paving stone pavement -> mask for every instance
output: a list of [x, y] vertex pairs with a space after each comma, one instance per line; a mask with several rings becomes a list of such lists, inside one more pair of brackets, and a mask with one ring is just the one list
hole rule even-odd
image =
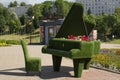
[[52, 59], [51, 55], [47, 54], [42, 54], [41, 51], [41, 47], [43, 46], [39, 45], [30, 45], [28, 46], [29, 52], [31, 56], [36, 56], [41, 58], [42, 62], [42, 67], [41, 76], [37, 76], [39, 75], [36, 73], [29, 73], [31, 74], [26, 76], [26, 74], [24, 68], [25, 64], [24, 66], [24, 57], [22, 49], [23, 48], [19, 45], [11, 45], [13, 46], [4, 47], [0, 47], [0, 80], [120, 80], [120, 74], [118, 74], [106, 71], [93, 68], [91, 68], [88, 70], [83, 70], [82, 77], [80, 78], [76, 78], [74, 77], [73, 66], [72, 60], [67, 58], [63, 58], [61, 66], [61, 68], [60, 72], [53, 72], [52, 65]]

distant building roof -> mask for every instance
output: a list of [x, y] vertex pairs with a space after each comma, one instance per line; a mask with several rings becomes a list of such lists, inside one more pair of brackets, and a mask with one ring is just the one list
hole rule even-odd
[[11, 7], [9, 9], [15, 12], [18, 16], [19, 17], [23, 16], [21, 15], [26, 15], [27, 10], [28, 10], [31, 5], [25, 5], [27, 6], [23, 6]]

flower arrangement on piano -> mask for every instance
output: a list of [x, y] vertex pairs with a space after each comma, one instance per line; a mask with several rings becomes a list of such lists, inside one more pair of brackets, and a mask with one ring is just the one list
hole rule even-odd
[[72, 35], [68, 36], [68, 39], [72, 40], [76, 40], [85, 41], [90, 41], [90, 38], [89, 37], [85, 35], [81, 36], [77, 36]]

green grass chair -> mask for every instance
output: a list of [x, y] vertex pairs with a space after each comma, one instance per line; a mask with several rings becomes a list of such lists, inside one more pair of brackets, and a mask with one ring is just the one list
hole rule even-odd
[[29, 72], [39, 72], [39, 76], [40, 75], [41, 69], [41, 59], [38, 57], [30, 57], [28, 51], [26, 43], [25, 44], [24, 40], [21, 40], [21, 43], [23, 50], [25, 61], [25, 69], [28, 75]]

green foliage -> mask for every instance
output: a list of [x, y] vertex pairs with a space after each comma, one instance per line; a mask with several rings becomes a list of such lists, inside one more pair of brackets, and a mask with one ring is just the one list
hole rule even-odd
[[50, 16], [58, 16], [56, 17], [60, 16], [65, 17], [67, 14], [73, 3], [71, 2], [69, 2], [65, 0], [57, 0], [54, 2], [50, 1], [46, 1], [43, 3], [41, 9], [42, 7], [42, 14], [43, 16], [48, 18]]
[[[120, 7], [117, 7], [115, 10], [115, 14], [118, 14], [120, 13]], [[119, 16], [120, 15], [118, 15], [118, 16]]]
[[43, 4], [42, 15], [45, 17], [49, 17], [51, 14], [50, 7], [51, 9], [52, 3], [51, 1], [45, 1]]
[[66, 17], [73, 4], [73, 2], [64, 1], [63, 3], [63, 7], [64, 11], [63, 9], [64, 12], [63, 17]]
[[8, 45], [5, 40], [0, 40], [0, 46], [8, 46]]
[[[98, 53], [100, 48], [100, 42], [98, 41], [86, 41], [72, 40], [67, 39], [53, 38], [55, 39], [50, 39], [49, 42], [49, 46], [48, 47], [44, 47], [43, 52], [46, 52], [52, 54], [58, 55], [62, 55], [66, 57], [73, 58], [85, 58], [89, 57], [89, 58], [93, 56], [93, 55]], [[52, 50], [52, 49], [56, 49], [57, 50]]]
[[8, 46], [8, 44], [4, 43], [0, 43], [0, 46]]
[[83, 18], [85, 22], [91, 23], [95, 25], [93, 25], [94, 27], [95, 29], [96, 21], [96, 16], [92, 14], [86, 15], [85, 13], [83, 17]]
[[26, 28], [25, 26], [26, 30], [26, 33], [28, 33], [32, 34], [33, 33], [35, 29], [32, 22], [29, 20], [28, 20], [26, 24]]
[[17, 1], [13, 1], [15, 2], [9, 2], [11, 3], [7, 6], [10, 7], [14, 7], [18, 6], [18, 5]]
[[27, 4], [25, 2], [21, 2], [20, 5], [21, 6], [25, 6]]
[[[91, 56], [95, 53], [96, 55], [99, 51], [100, 47], [100, 43], [99, 41], [95, 41], [91, 42], [93, 41], [88, 42], [90, 41], [87, 42], [76, 40], [62, 39], [62, 37], [66, 37], [65, 38], [72, 34], [73, 35], [78, 35], [76, 36], [82, 35], [86, 35], [86, 32], [84, 28], [87, 27], [88, 31], [89, 30], [88, 34], [89, 33], [91, 32], [91, 28], [90, 28], [92, 24], [93, 23], [90, 23], [86, 21], [87, 26], [85, 26], [84, 27], [83, 16], [83, 8], [81, 4], [77, 3], [73, 4], [73, 5], [68, 15], [64, 21], [64, 22], [56, 36], [56, 38], [52, 39], [49, 40], [49, 44], [48, 48], [50, 48], [57, 49], [58, 51], [53, 51], [53, 55], [54, 54], [59, 55], [59, 53], [62, 51], [59, 51], [60, 50], [67, 51], [69, 52], [70, 50], [70, 54], [63, 55], [67, 57], [69, 56], [71, 58], [86, 58], [90, 57], [88, 58], [93, 57]], [[52, 54], [52, 50], [51, 50], [48, 49], [48, 54], [50, 50], [50, 53]], [[57, 54], [57, 52], [59, 52], [58, 54]], [[80, 28], [81, 26], [81, 30]]]
[[98, 54], [100, 50], [100, 47], [101, 43], [98, 39], [97, 41], [93, 41], [94, 43], [94, 55]]
[[36, 4], [33, 6], [34, 10], [34, 17], [38, 18], [37, 19], [41, 16], [44, 16], [42, 15], [42, 11], [43, 5], [41, 4]]
[[30, 6], [28, 10], [27, 11], [27, 15], [32, 18], [32, 17], [34, 14], [34, 10], [33, 6]]
[[6, 40], [7, 45], [8, 44], [19, 45], [20, 43], [20, 41], [16, 40]]
[[[42, 52], [45, 53], [52, 54], [53, 63], [54, 71], [59, 71], [60, 66], [62, 57], [67, 57], [73, 59], [74, 69], [74, 70], [75, 77], [81, 77], [82, 71], [84, 69], [88, 69], [89, 67], [90, 62], [91, 58], [94, 54], [94, 53], [98, 53], [99, 50], [98, 49], [100, 48], [100, 44], [97, 43], [97, 40], [96, 42], [92, 41], [84, 42], [86, 41], [73, 40], [63, 39], [57, 38], [53, 38], [55, 39], [51, 39], [49, 42], [49, 45], [48, 46], [44, 46], [42, 49]], [[97, 49], [96, 51], [93, 49]], [[99, 46], [96, 46], [97, 45]]]
[[39, 21], [37, 17], [35, 17], [33, 21], [33, 25], [35, 29], [39, 28], [39, 24], [38, 26]]
[[116, 36], [114, 37], [116, 38], [120, 38], [120, 32], [119, 34], [120, 28], [120, 21], [119, 10], [120, 12], [119, 8], [116, 8], [115, 13], [113, 14], [109, 14], [105, 15], [107, 14], [98, 15], [96, 18], [96, 26], [99, 34], [98, 35], [100, 39], [107, 37], [107, 36], [111, 39], [112, 39], [112, 35]]
[[19, 45], [20, 43], [20, 41], [16, 40], [0, 40], [0, 43], [10, 44], [11, 46], [11, 44], [15, 45]]
[[21, 43], [23, 50], [25, 61], [25, 69], [27, 72], [30, 71], [36, 71], [40, 72], [41, 70], [41, 59], [37, 57], [30, 57], [28, 51], [26, 43], [22, 40], [21, 39]]
[[19, 20], [11, 20], [10, 19], [9, 26], [10, 33], [18, 32], [20, 29], [21, 24]]
[[87, 12], [88, 16], [89, 15], [93, 12], [91, 12], [91, 9], [90, 6]]
[[62, 16], [64, 15], [64, 1], [62, 0], [56, 0], [55, 4], [57, 9], [56, 14]]
[[0, 32], [5, 32], [5, 28], [6, 30], [5, 26], [6, 22], [4, 16], [0, 15]]
[[0, 10], [3, 6], [3, 5], [0, 1]]
[[21, 25], [17, 15], [15, 13], [4, 7], [0, 7], [0, 33], [4, 33], [8, 31], [10, 31], [12, 33], [18, 31]]
[[65, 39], [53, 38], [55, 39], [50, 39], [49, 42], [49, 47], [52, 48], [62, 50], [69, 51], [73, 48], [78, 49], [80, 49], [81, 42], [77, 40], [73, 40]]
[[25, 19], [26, 19], [25, 15], [22, 15], [20, 18], [21, 25], [24, 25], [25, 23]]

